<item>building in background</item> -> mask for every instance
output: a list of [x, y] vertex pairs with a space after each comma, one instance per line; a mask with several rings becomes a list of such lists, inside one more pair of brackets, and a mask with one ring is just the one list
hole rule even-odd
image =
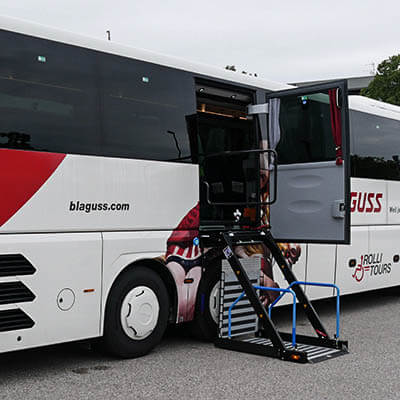
[[[346, 79], [348, 83], [348, 91], [349, 95], [360, 95], [361, 89], [368, 87], [369, 83], [374, 79], [374, 75], [369, 75], [367, 76], [356, 77], [346, 78], [339, 78], [342, 79]], [[304, 82], [290, 83], [291, 84], [299, 87], [313, 84], [328, 83], [338, 79], [329, 79], [327, 80], [308, 81]]]

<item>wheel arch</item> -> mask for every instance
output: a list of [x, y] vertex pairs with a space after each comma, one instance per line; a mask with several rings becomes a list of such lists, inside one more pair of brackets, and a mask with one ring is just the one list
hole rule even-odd
[[175, 322], [176, 318], [178, 302], [178, 297], [176, 283], [171, 272], [166, 266], [166, 265], [156, 259], [142, 259], [134, 262], [130, 264], [127, 268], [133, 268], [136, 266], [141, 266], [146, 267], [154, 271], [160, 276], [164, 283], [166, 287], [169, 296], [171, 308], [169, 318], [169, 322]]
[[[126, 263], [118, 268], [118, 272], [113, 277], [113, 278], [104, 289], [103, 294], [104, 294], [102, 303], [101, 324], [100, 329], [101, 335], [103, 334], [105, 313], [109, 296], [112, 289], [118, 280], [122, 278], [123, 275], [129, 273], [129, 271], [137, 267], [143, 267], [148, 268], [158, 274], [164, 283], [166, 287], [170, 301], [169, 323], [175, 323], [176, 319], [178, 303], [178, 297], [176, 284], [173, 276], [165, 264], [160, 261], [156, 258], [140, 257]], [[120, 258], [126, 258], [126, 255], [125, 255]]]

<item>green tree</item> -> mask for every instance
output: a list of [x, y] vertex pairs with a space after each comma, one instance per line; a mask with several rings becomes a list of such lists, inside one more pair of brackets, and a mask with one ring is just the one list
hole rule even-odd
[[362, 90], [361, 95], [400, 106], [400, 54], [390, 57], [379, 64], [377, 68], [377, 72], [375, 77], [371, 82], [368, 87]]

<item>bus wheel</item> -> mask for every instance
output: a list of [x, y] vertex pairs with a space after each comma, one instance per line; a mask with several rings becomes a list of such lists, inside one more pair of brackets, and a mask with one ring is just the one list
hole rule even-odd
[[106, 307], [103, 342], [106, 351], [119, 357], [126, 358], [138, 357], [147, 354], [159, 343], [167, 327], [169, 307], [169, 299], [167, 290], [161, 278], [152, 270], [142, 267], [134, 267], [122, 274], [114, 284], [111, 290]]
[[200, 283], [198, 293], [196, 305], [196, 315], [193, 324], [193, 332], [194, 336], [202, 340], [211, 341], [215, 339], [217, 335], [217, 330], [219, 315], [219, 298], [220, 276], [220, 268], [211, 268], [205, 272]]

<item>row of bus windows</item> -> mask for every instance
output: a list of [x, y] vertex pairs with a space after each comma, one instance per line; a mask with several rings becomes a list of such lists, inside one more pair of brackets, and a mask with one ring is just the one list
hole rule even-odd
[[[189, 73], [140, 61], [4, 31], [0, 31], [0, 137], [0, 147], [69, 153], [163, 160], [176, 160], [191, 161], [187, 124], [190, 116], [196, 113], [193, 76]], [[282, 164], [332, 160], [335, 154], [330, 122], [329, 103], [318, 98], [310, 98], [306, 104], [291, 96], [282, 100], [281, 110], [292, 118], [281, 120], [281, 135], [277, 150]], [[400, 121], [355, 111], [350, 111], [352, 177], [400, 180]]]
[[186, 116], [196, 113], [193, 78], [189, 73], [130, 59], [4, 31], [0, 31], [0, 127], [0, 147], [4, 147], [56, 152], [166, 160], [188, 157], [190, 153], [187, 133]]

